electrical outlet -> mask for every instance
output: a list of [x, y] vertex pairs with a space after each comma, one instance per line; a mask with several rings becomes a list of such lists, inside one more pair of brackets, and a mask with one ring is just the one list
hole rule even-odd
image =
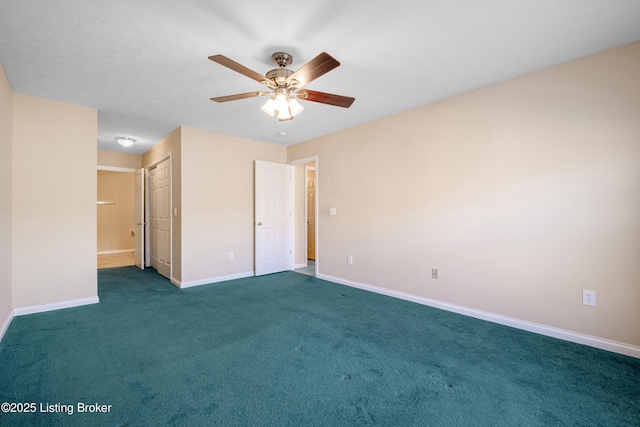
[[351, 255], [349, 255], [347, 259], [347, 263], [351, 265], [352, 263], [353, 265], [353, 256]]
[[432, 270], [432, 279], [438, 279], [438, 269], [434, 268]]
[[229, 260], [233, 260], [234, 258], [234, 254], [233, 252], [229, 252], [228, 254], [228, 258]]
[[583, 290], [583, 305], [590, 306], [596, 306], [596, 293], [595, 291]]

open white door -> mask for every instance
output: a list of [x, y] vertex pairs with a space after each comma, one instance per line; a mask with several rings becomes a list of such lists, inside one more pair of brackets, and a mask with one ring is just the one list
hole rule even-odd
[[134, 208], [135, 230], [135, 248], [134, 252], [135, 258], [135, 263], [140, 269], [144, 269], [145, 263], [144, 249], [145, 247], [145, 239], [144, 235], [145, 231], [144, 210], [144, 194], [145, 184], [144, 180], [145, 176], [145, 170], [143, 168], [135, 171], [135, 197]]
[[289, 165], [260, 161], [255, 161], [255, 275], [258, 276], [292, 269], [293, 265], [292, 245], [293, 219], [292, 204], [293, 167]]

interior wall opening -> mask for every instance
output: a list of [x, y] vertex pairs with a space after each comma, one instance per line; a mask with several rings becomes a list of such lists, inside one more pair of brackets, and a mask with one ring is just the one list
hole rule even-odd
[[105, 170], [99, 168], [97, 172], [97, 253], [97, 265], [99, 269], [134, 265], [134, 242], [135, 236], [134, 213], [134, 179], [133, 172], [126, 170]]
[[317, 156], [294, 161], [288, 163], [295, 166], [296, 179], [295, 188], [295, 201], [296, 219], [294, 227], [295, 231], [295, 253], [294, 268], [296, 272], [314, 276], [319, 270], [320, 256], [319, 237], [318, 199], [319, 195], [318, 179], [319, 173]]

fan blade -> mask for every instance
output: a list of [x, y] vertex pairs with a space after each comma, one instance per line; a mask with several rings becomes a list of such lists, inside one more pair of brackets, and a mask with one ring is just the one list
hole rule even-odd
[[269, 81], [265, 76], [258, 73], [228, 58], [222, 55], [215, 55], [209, 57], [209, 59], [232, 70], [244, 75], [260, 83], [267, 82]]
[[304, 100], [326, 104], [337, 106], [345, 108], [349, 108], [355, 100], [355, 98], [331, 94], [317, 91], [309, 90], [305, 90], [297, 94], [299, 99]]
[[323, 52], [310, 61], [288, 77], [287, 82], [291, 82], [292, 80], [296, 80], [299, 82], [298, 87], [301, 87], [323, 75], [340, 65], [340, 62], [339, 62], [328, 54]]
[[243, 99], [263, 96], [272, 94], [269, 92], [265, 92], [255, 91], [251, 92], [226, 96], [219, 97], [213, 98], [209, 98], [213, 101], [221, 103], [221, 102], [225, 102]]

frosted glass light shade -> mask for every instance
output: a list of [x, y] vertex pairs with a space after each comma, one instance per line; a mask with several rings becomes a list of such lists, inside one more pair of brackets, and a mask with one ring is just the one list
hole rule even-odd
[[126, 147], [130, 147], [135, 141], [134, 139], [125, 137], [115, 137], [116, 140], [121, 146]]
[[292, 116], [295, 116], [299, 114], [304, 108], [299, 104], [295, 98], [290, 98], [289, 103], [289, 108]]
[[299, 104], [295, 98], [289, 95], [289, 91], [285, 88], [277, 88], [274, 96], [270, 97], [267, 101], [261, 108], [265, 113], [271, 116], [277, 117], [279, 121], [283, 121], [290, 120], [302, 111], [303, 107]]
[[274, 102], [273, 98], [269, 98], [267, 101], [261, 108], [265, 113], [271, 116], [274, 116], [275, 112], [274, 106]]

